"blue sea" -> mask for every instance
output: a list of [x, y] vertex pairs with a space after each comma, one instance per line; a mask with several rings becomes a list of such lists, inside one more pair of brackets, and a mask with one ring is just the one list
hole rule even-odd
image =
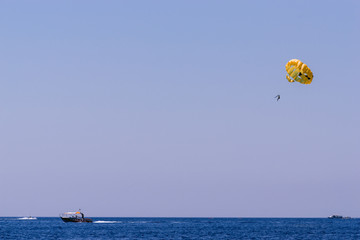
[[0, 239], [90, 239], [148, 239], [155, 240], [174, 239], [181, 240], [204, 239], [307, 239], [315, 240], [320, 239], [324, 240], [329, 239], [360, 239], [360, 219], [293, 218], [92, 218], [95, 223], [65, 223], [59, 218], [39, 218], [35, 220], [21, 220], [15, 217], [2, 217], [0, 220]]

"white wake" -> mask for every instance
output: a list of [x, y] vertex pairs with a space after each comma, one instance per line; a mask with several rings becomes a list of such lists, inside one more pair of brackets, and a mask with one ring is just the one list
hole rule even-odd
[[120, 221], [94, 221], [94, 223], [120, 223]]

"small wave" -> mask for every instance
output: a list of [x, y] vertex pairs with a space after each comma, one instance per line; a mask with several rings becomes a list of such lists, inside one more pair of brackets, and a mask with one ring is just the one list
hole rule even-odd
[[120, 223], [120, 221], [94, 221], [94, 223]]

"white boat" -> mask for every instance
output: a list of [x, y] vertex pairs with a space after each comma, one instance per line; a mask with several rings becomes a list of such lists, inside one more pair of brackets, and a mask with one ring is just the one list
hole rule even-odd
[[38, 218], [30, 216], [28, 217], [17, 218], [20, 220], [35, 220]]

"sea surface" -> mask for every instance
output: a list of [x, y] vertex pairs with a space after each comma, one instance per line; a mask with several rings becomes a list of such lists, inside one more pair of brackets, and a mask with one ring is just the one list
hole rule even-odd
[[99, 218], [93, 217], [94, 223], [65, 223], [59, 218], [38, 218], [35, 220], [24, 220], [14, 217], [0, 217], [0, 239], [94, 239], [149, 239], [153, 240], [166, 239], [190, 240], [195, 239], [287, 239], [309, 239], [313, 240], [320, 239], [324, 240], [331, 239], [360, 239], [360, 219], [293, 218]]

